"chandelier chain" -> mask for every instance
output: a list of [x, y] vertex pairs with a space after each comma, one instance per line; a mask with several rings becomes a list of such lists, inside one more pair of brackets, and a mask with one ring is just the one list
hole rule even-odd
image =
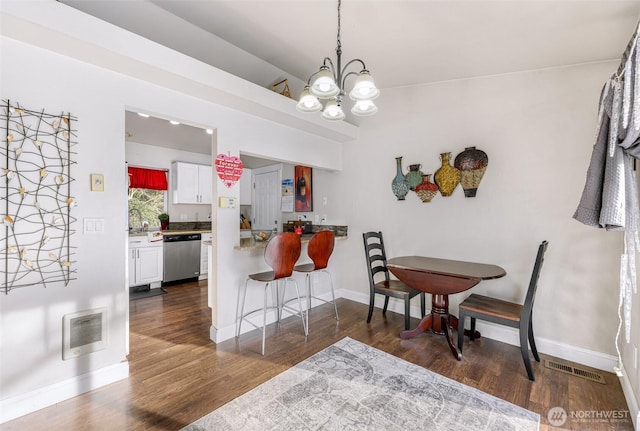
[[337, 36], [337, 49], [341, 49], [341, 41], [340, 37], [341, 27], [341, 11], [340, 13], [341, 5], [341, 0], [338, 0], [338, 17]]

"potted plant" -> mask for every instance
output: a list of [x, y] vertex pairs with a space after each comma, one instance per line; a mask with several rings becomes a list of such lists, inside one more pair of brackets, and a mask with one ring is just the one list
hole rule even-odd
[[160, 224], [161, 230], [165, 230], [168, 229], [169, 223], [169, 215], [166, 213], [161, 213], [158, 217]]

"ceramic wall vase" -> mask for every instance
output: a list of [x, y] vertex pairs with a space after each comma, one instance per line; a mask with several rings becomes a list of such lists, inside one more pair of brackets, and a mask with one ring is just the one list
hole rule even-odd
[[394, 194], [398, 200], [405, 200], [405, 198], [410, 189], [408, 182], [406, 180], [402, 170], [402, 157], [396, 157], [396, 168], [397, 172], [396, 175], [392, 181], [392, 190]]
[[457, 155], [454, 161], [454, 165], [461, 173], [461, 185], [464, 191], [465, 197], [475, 197], [480, 182], [485, 172], [488, 162], [488, 157], [486, 153], [474, 147], [467, 147], [464, 151]]
[[445, 197], [450, 196], [460, 182], [461, 175], [459, 170], [451, 165], [450, 162], [451, 152], [440, 153], [441, 162], [441, 166], [434, 174], [434, 179], [442, 196]]
[[421, 184], [423, 181], [423, 174], [420, 170], [422, 164], [411, 164], [408, 169], [410, 170], [405, 175], [405, 179], [409, 185], [410, 190], [414, 191], [417, 185]]
[[433, 197], [437, 194], [438, 188], [436, 184], [430, 181], [431, 174], [424, 174], [422, 177], [423, 181], [415, 187], [415, 191], [418, 196], [424, 204], [430, 202]]

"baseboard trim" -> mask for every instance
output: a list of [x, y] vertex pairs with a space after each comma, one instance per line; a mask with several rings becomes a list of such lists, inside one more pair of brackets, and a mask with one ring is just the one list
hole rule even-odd
[[5, 399], [0, 401], [0, 424], [4, 423], [22, 416], [90, 391], [127, 378], [129, 374], [129, 365], [127, 361], [106, 367], [51, 385], [18, 396]]
[[640, 405], [634, 393], [632, 386], [625, 369], [623, 364], [622, 367], [622, 376], [620, 377], [620, 381], [622, 388], [627, 404], [629, 408], [629, 412], [634, 425], [634, 429], [638, 429], [640, 422]]

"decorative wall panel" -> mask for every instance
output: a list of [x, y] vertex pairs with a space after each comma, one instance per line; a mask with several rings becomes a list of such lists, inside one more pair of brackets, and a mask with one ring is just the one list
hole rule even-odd
[[0, 174], [2, 189], [0, 196], [0, 288], [6, 293], [15, 288], [37, 285], [47, 286], [60, 283], [68, 284], [75, 277], [74, 260], [74, 248], [71, 244], [75, 219], [71, 213], [76, 204], [71, 192], [72, 185], [71, 166], [75, 164], [73, 148], [76, 144], [75, 118], [69, 113], [52, 114], [23, 108], [17, 103], [3, 100], [2, 143], [0, 150]]

